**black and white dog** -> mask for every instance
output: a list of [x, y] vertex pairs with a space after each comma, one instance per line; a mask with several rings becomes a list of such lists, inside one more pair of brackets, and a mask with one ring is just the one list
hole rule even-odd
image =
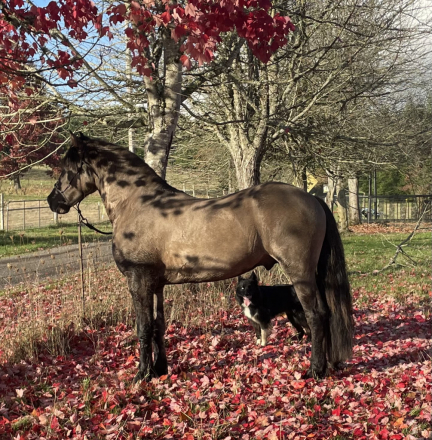
[[292, 285], [259, 286], [256, 274], [252, 272], [251, 276], [247, 278], [238, 277], [238, 282], [236, 290], [236, 300], [242, 308], [244, 314], [254, 328], [257, 338], [257, 343], [263, 346], [267, 345], [267, 338], [271, 328], [271, 319], [285, 312], [291, 324], [298, 330], [297, 336], [300, 341], [306, 332], [309, 341], [311, 336], [310, 329], [305, 316], [303, 308]]

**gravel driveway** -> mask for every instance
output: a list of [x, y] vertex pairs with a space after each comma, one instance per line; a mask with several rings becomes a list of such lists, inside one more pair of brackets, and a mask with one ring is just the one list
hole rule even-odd
[[[0, 258], [0, 290], [22, 283], [37, 283], [44, 279], [64, 277], [65, 275], [72, 275], [79, 272], [80, 268], [79, 263], [78, 245], [69, 245], [36, 252], [23, 254], [18, 256]], [[114, 264], [111, 249], [111, 241], [106, 242], [90, 243], [83, 243], [83, 255], [84, 269], [91, 265], [98, 266], [102, 264]]]

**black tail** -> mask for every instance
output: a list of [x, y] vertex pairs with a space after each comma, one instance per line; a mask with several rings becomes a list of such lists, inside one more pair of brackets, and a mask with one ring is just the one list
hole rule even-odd
[[326, 348], [328, 361], [333, 365], [337, 365], [338, 363], [351, 358], [352, 354], [354, 331], [354, 324], [352, 314], [352, 300], [349, 282], [347, 274], [343, 246], [336, 222], [331, 211], [323, 200], [316, 197], [324, 209], [326, 216], [326, 233], [318, 264], [317, 273], [317, 283], [321, 296], [325, 299], [330, 311], [329, 328], [330, 326], [330, 340], [326, 341]]

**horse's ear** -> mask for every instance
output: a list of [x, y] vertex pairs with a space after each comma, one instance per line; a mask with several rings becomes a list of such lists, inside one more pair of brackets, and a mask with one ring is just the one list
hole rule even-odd
[[82, 146], [81, 133], [78, 133], [78, 135], [74, 134], [71, 130], [70, 133], [70, 138], [71, 146], [75, 148], [80, 149]]
[[75, 148], [80, 149], [84, 146], [84, 140], [87, 139], [89, 139], [81, 132], [79, 132], [76, 134], [71, 131], [70, 132], [71, 137], [70, 138], [71, 142], [71, 146]]

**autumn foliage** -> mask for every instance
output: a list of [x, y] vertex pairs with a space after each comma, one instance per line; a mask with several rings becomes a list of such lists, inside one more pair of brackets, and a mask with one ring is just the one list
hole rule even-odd
[[85, 41], [89, 36], [112, 39], [112, 28], [118, 24], [129, 23], [122, 28], [128, 40], [127, 45], [132, 51], [132, 65], [140, 74], [151, 75], [152, 66], [148, 64], [145, 51], [149, 44], [149, 36], [160, 26], [165, 27], [173, 39], [181, 43], [181, 61], [186, 67], [190, 67], [192, 58], [200, 64], [212, 60], [222, 33], [233, 31], [246, 40], [255, 55], [263, 62], [267, 62], [272, 53], [287, 42], [287, 34], [294, 28], [288, 17], [270, 13], [271, 2], [267, 0], [191, 0], [186, 3], [162, 1], [148, 1], [114, 2], [103, 12], [90, 0], [71, 0], [51, 1], [44, 7], [20, 0], [0, 0], [0, 57], [2, 64], [0, 71], [0, 86], [13, 101], [15, 90], [24, 85], [26, 76], [37, 70], [52, 69], [73, 88], [75, 84], [73, 72], [83, 66], [83, 60], [72, 43]]

